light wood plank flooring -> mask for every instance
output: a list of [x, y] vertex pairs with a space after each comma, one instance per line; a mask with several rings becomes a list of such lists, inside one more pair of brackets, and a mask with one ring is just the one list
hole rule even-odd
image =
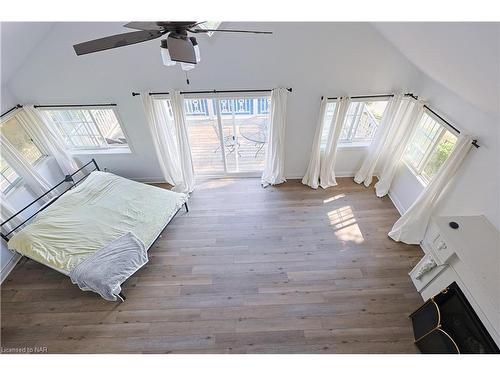
[[262, 189], [258, 179], [224, 179], [201, 182], [190, 199], [190, 213], [181, 211], [150, 250], [150, 262], [122, 286], [128, 300], [121, 304], [104, 301], [93, 293], [80, 291], [67, 277], [29, 260], [22, 260], [1, 287], [1, 347], [46, 347], [49, 353], [380, 353], [415, 353], [408, 315], [422, 303], [407, 274], [422, 255], [420, 248], [393, 242], [386, 234], [399, 215], [388, 198], [378, 199], [372, 189], [357, 185], [344, 177], [336, 188], [313, 190], [294, 180], [279, 186]]

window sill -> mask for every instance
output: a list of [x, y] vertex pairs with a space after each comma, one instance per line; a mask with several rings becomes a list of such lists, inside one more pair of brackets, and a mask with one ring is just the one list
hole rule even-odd
[[84, 155], [115, 155], [132, 154], [132, 153], [131, 149], [127, 147], [126, 147], [121, 148], [99, 149], [72, 150], [68, 151], [73, 155], [75, 156]]
[[348, 142], [344, 143], [338, 143], [338, 148], [341, 149], [350, 149], [365, 148], [369, 146], [371, 142]]

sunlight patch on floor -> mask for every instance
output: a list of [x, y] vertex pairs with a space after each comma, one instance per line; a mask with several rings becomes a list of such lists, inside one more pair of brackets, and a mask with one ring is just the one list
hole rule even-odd
[[364, 242], [364, 238], [360, 230], [350, 206], [345, 206], [338, 209], [334, 210], [328, 212], [328, 216], [331, 224], [335, 230], [335, 234], [337, 238], [343, 241], [349, 241], [354, 242], [358, 244]]
[[323, 201], [324, 204], [329, 203], [341, 198], [344, 198], [345, 196], [345, 194], [338, 194]]

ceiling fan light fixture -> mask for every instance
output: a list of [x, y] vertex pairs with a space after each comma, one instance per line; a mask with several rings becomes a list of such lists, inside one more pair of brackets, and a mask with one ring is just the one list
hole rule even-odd
[[182, 63], [181, 61], [180, 66], [181, 64], [181, 69], [184, 71], [189, 71], [195, 68], [196, 65], [194, 64], [186, 63]]
[[170, 54], [167, 47], [167, 40], [165, 39], [163, 40], [161, 40], [161, 49], [160, 47], [161, 53], [162, 61], [165, 66], [171, 66], [176, 65], [176, 62], [171, 59]]

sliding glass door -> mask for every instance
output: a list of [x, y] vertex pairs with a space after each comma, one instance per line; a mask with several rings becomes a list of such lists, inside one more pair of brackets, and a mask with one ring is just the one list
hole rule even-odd
[[270, 112], [270, 97], [266, 95], [249, 95], [243, 94], [198, 96], [188, 95], [184, 97], [185, 111], [195, 173], [199, 175], [213, 176], [236, 175], [258, 176], [263, 170]]
[[204, 97], [193, 98], [185, 99], [184, 106], [187, 127], [195, 173], [205, 175], [220, 175], [225, 173], [225, 165], [222, 153], [222, 146], [220, 136], [220, 130], [215, 99]]

